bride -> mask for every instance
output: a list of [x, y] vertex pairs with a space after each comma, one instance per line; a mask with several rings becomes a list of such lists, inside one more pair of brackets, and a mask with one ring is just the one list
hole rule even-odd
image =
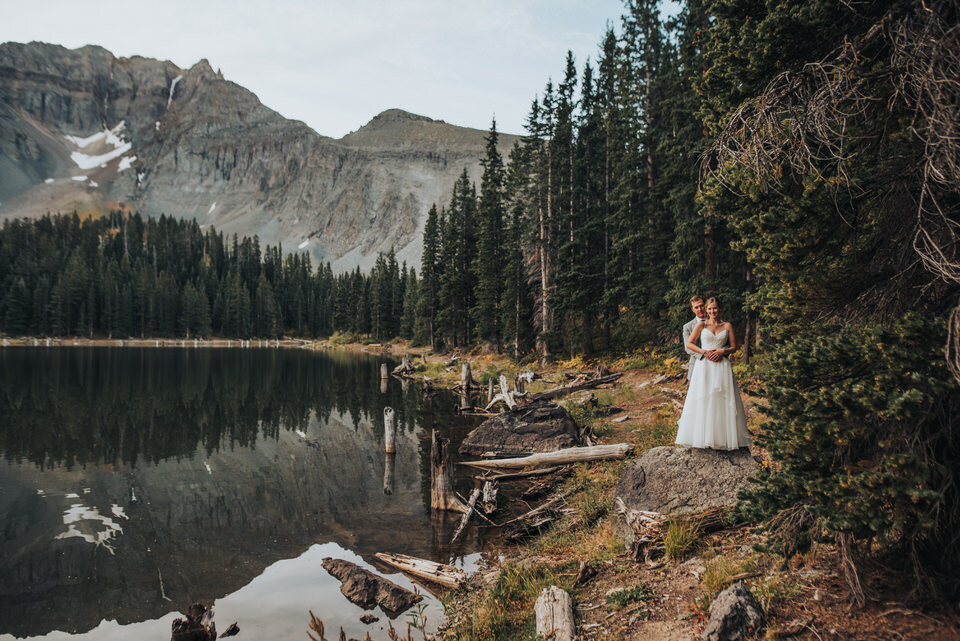
[[701, 355], [693, 371], [681, 416], [678, 422], [677, 445], [698, 448], [708, 448], [722, 450], [734, 450], [749, 445], [750, 439], [746, 426], [745, 412], [739, 389], [733, 374], [732, 366], [726, 356], [738, 349], [732, 325], [720, 319], [721, 308], [717, 298], [710, 298], [706, 305], [707, 319], [696, 326], [687, 343], [686, 348]]

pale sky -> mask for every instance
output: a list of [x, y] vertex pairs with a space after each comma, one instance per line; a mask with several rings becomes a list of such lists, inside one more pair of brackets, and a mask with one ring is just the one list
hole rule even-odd
[[550, 77], [561, 78], [567, 49], [573, 50], [579, 69], [588, 57], [594, 62], [608, 22], [618, 29], [623, 3], [619, 0], [272, 0], [166, 0], [162, 2], [135, 2], [111, 0], [3, 0], [0, 41], [44, 41], [72, 48], [98, 43], [118, 56], [140, 55], [169, 60], [185, 69], [205, 57], [229, 79], [254, 92], [264, 104], [288, 118], [302, 120], [321, 134], [338, 137], [358, 128], [382, 110], [395, 107], [460, 125], [486, 129], [495, 113], [500, 131], [520, 134], [532, 99]]

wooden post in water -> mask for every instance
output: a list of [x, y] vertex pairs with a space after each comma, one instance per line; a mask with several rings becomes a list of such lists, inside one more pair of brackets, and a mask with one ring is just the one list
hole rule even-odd
[[380, 368], [380, 376], [381, 380], [385, 380], [389, 378], [389, 372], [388, 367], [386, 363], [381, 363]]
[[385, 454], [385, 467], [383, 483], [383, 492], [387, 495], [392, 495], [394, 482], [395, 463], [396, 455], [389, 452]]
[[488, 381], [488, 390], [487, 405], [491, 404], [495, 394], [495, 390], [494, 379], [491, 377]]
[[431, 509], [438, 510], [448, 510], [464, 512], [468, 509], [457, 497], [453, 488], [453, 470], [449, 457], [448, 440], [438, 436], [434, 429], [431, 439]]
[[470, 386], [472, 383], [472, 376], [469, 362], [464, 361], [462, 366], [461, 375], [460, 404], [460, 411], [468, 411], [472, 409], [472, 406], [470, 396]]
[[385, 452], [391, 454], [396, 453], [396, 440], [395, 417], [395, 412], [392, 407], [386, 406], [384, 410], [385, 446]]

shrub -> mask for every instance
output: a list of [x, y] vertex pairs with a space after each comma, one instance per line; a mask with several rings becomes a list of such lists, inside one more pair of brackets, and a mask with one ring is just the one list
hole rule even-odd
[[852, 327], [832, 333], [830, 328], [811, 329], [780, 348], [776, 367], [766, 378], [766, 393], [769, 403], [757, 442], [768, 451], [775, 465], [759, 471], [754, 488], [742, 492], [740, 508], [745, 515], [762, 521], [789, 511], [789, 536], [773, 536], [771, 541], [780, 551], [797, 552], [787, 539], [823, 532], [847, 544], [870, 541], [906, 551], [916, 570], [937, 568], [953, 574], [949, 587], [955, 591], [960, 542], [955, 535], [960, 523], [957, 488], [960, 444], [953, 421], [960, 413], [960, 389], [946, 368], [942, 346], [946, 339], [945, 323], [910, 315], [888, 326]]
[[606, 603], [609, 605], [616, 605], [623, 608], [631, 603], [653, 600], [657, 595], [653, 589], [641, 584], [641, 585], [630, 588], [625, 588], [614, 591], [606, 595]]

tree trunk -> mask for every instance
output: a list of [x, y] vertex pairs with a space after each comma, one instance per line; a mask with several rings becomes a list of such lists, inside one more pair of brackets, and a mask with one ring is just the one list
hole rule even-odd
[[376, 553], [375, 557], [381, 562], [401, 570], [406, 573], [438, 584], [453, 589], [460, 587], [468, 578], [464, 572], [456, 567], [418, 558], [400, 554]]
[[457, 527], [451, 540], [451, 544], [455, 542], [467, 524], [475, 509], [476, 503], [481, 494], [481, 489], [475, 488], [471, 494], [468, 501], [466, 510], [463, 515], [460, 522]]
[[465, 512], [467, 508], [456, 496], [453, 487], [453, 472], [449, 457], [448, 440], [438, 436], [434, 429], [431, 439], [431, 508], [437, 510], [449, 510]]

